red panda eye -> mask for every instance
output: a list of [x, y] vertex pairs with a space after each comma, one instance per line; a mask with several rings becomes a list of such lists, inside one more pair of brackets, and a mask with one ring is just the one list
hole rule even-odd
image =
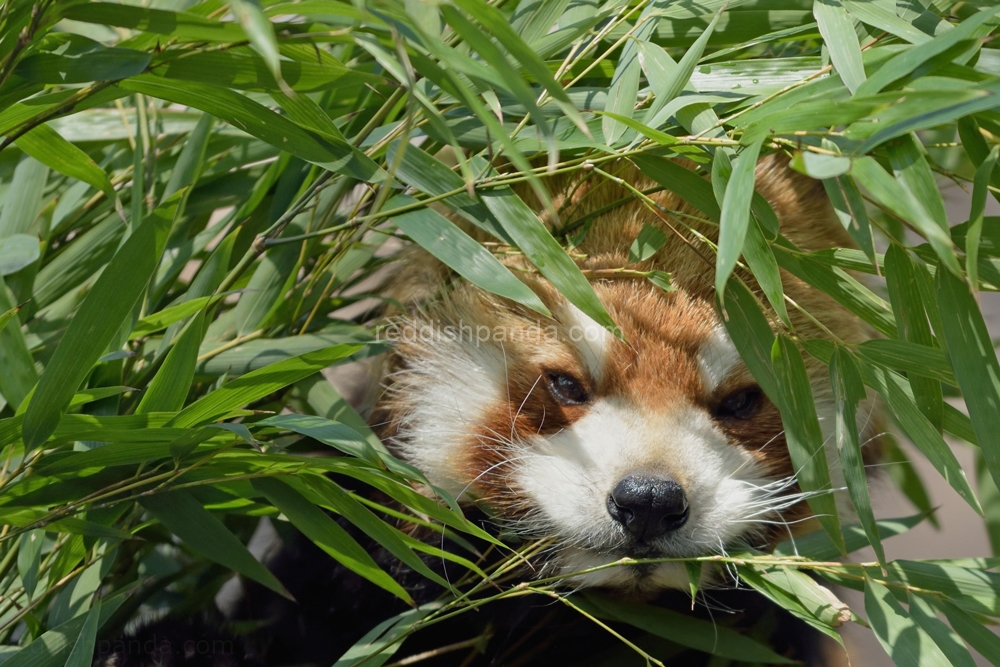
[[762, 393], [759, 387], [744, 387], [728, 395], [720, 401], [713, 411], [713, 417], [718, 418], [750, 419], [756, 413], [761, 401]]
[[590, 397], [588, 393], [580, 381], [572, 375], [566, 373], [550, 372], [546, 374], [546, 379], [549, 391], [556, 401], [563, 405], [579, 405], [587, 402]]

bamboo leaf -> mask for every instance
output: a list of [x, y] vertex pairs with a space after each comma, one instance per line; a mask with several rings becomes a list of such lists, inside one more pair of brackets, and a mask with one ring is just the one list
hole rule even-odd
[[230, 5], [236, 17], [251, 43], [262, 57], [272, 75], [281, 83], [280, 57], [278, 45], [273, 26], [265, 14], [258, 0], [231, 0]]
[[878, 201], [889, 210], [915, 225], [931, 244], [938, 256], [950, 271], [958, 275], [963, 274], [955, 255], [950, 236], [923, 206], [919, 199], [915, 199], [900, 183], [895, 180], [870, 156], [853, 160], [851, 173], [874, 197]]
[[179, 192], [152, 212], [124, 243], [97, 280], [75, 315], [41, 378], [24, 417], [23, 435], [26, 448], [30, 449], [41, 445], [55, 429], [60, 416], [66, 409], [73, 395], [132, 311], [143, 292], [162, 254], [169, 229], [183, 192]]
[[168, 353], [163, 364], [154, 376], [136, 409], [136, 413], [157, 412], [176, 412], [183, 408], [194, 379], [198, 352], [204, 334], [205, 324], [205, 311], [201, 310], [194, 316]]
[[80, 149], [64, 139], [53, 129], [45, 125], [40, 125], [17, 139], [16, 144], [28, 154], [49, 167], [61, 173], [84, 182], [103, 192], [108, 200], [115, 203], [123, 220], [124, 214], [116, 193], [106, 173], [91, 160], [89, 156]]
[[599, 616], [625, 622], [676, 643], [708, 653], [739, 660], [750, 660], [775, 664], [784, 664], [792, 661], [775, 654], [767, 647], [748, 637], [738, 634], [732, 629], [655, 606], [641, 603], [628, 603], [605, 594], [588, 590], [581, 600], [574, 600], [578, 604], [584, 603], [584, 608]]
[[[479, 287], [524, 305], [546, 316], [550, 316], [549, 311], [536, 294], [517, 278], [490, 253], [447, 219], [431, 209], [421, 209], [393, 217], [392, 222], [412, 239], [457, 273]], [[415, 203], [414, 199], [404, 196], [396, 196], [385, 205], [389, 210]]]
[[950, 49], [963, 40], [974, 38], [988, 21], [999, 11], [1000, 7], [992, 7], [975, 13], [953, 29], [945, 32], [927, 42], [904, 50], [879, 68], [877, 72], [854, 91], [856, 98], [875, 94], [899, 79], [909, 74], [928, 60]]
[[967, 284], [939, 267], [936, 279], [938, 306], [941, 312], [945, 342], [984, 457], [995, 482], [1000, 480], [1000, 393], [1000, 369], [993, 344], [979, 308]]
[[985, 160], [978, 167], [975, 175], [970, 214], [965, 246], [966, 254], [966, 267], [969, 282], [974, 291], [979, 289], [978, 263], [988, 188], [991, 182], [994, 168], [1000, 155], [1000, 145], [996, 145], [990, 152]]
[[725, 195], [722, 202], [715, 283], [717, 294], [724, 294], [727, 281], [741, 255], [750, 219], [750, 208], [754, 190], [754, 178], [757, 158], [764, 139], [761, 139], [746, 147], [735, 160], [732, 175], [725, 187]]
[[222, 419], [231, 413], [281, 388], [294, 383], [322, 369], [346, 358], [361, 349], [361, 345], [336, 345], [285, 360], [246, 374], [224, 385], [191, 404], [164, 425], [182, 428], [201, 425]]
[[871, 627], [882, 646], [898, 667], [946, 667], [950, 664], [945, 656], [929, 637], [906, 613], [886, 587], [866, 576], [865, 583], [865, 607]]
[[953, 629], [960, 634], [965, 641], [988, 660], [992, 664], [1000, 663], [1000, 638], [962, 609], [946, 599], [935, 598], [934, 605], [944, 613]]
[[412, 598], [401, 586], [379, 567], [367, 552], [337, 523], [284, 482], [275, 478], [260, 478], [253, 480], [253, 487], [261, 493], [287, 517], [301, 531], [328, 554], [349, 569], [408, 603], [412, 604]]
[[786, 336], [780, 335], [776, 339], [771, 352], [780, 409], [789, 451], [799, 484], [803, 491], [817, 493], [808, 499], [809, 506], [843, 555], [847, 551], [842, 534], [820, 427], [806, 369], [798, 348]]
[[872, 509], [857, 422], [857, 410], [859, 402], [865, 398], [865, 391], [861, 376], [856, 365], [846, 351], [837, 349], [829, 367], [835, 402], [837, 410], [835, 428], [837, 446], [849, 494], [869, 542], [874, 549], [879, 562], [884, 566], [886, 561], [875, 517]]
[[140, 504], [151, 514], [192, 549], [207, 558], [252, 579], [283, 596], [292, 599], [290, 594], [266, 567], [254, 558], [242, 543], [216, 518], [209, 512], [192, 496], [184, 490], [175, 490], [141, 497]]
[[101, 613], [101, 600], [97, 599], [86, 615], [81, 631], [65, 663], [66, 667], [90, 667], [92, 663]]
[[618, 331], [614, 323], [583, 274], [565, 251], [545, 228], [536, 215], [509, 187], [491, 189], [483, 192], [481, 198], [485, 205], [541, 274], [551, 282], [566, 299], [603, 327], [613, 331]]
[[816, 0], [813, 4], [813, 13], [835, 69], [849, 90], [854, 93], [866, 79], [860, 44], [850, 16], [839, 0]]
[[976, 663], [957, 634], [940, 620], [931, 605], [920, 596], [908, 590], [907, 595], [910, 616], [924, 632], [928, 634], [947, 659], [949, 664], [955, 667], [975, 667]]

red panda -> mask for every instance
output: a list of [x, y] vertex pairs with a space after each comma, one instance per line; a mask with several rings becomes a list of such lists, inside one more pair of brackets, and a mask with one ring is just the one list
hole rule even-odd
[[[552, 540], [544, 573], [568, 575], [574, 585], [611, 587], [636, 593], [689, 586], [684, 567], [679, 563], [594, 569], [627, 556], [649, 558], [723, 554], [735, 546], [763, 548], [789, 536], [809, 515], [786, 448], [780, 413], [759, 388], [727, 334], [715, 305], [713, 244], [719, 229], [669, 191], [651, 195], [663, 211], [680, 211], [679, 217], [657, 215], [613, 181], [585, 171], [545, 181], [565, 220], [599, 213], [572, 255], [622, 333], [619, 339], [567, 301], [516, 252], [499, 255], [539, 296], [553, 315], [549, 318], [462, 281], [453, 281], [445, 266], [409, 253], [400, 267], [397, 294], [409, 307], [395, 318], [396, 343], [385, 365], [382, 393], [372, 417], [393, 451], [464, 502], [485, 504], [503, 526], [521, 536]], [[756, 170], [756, 188], [775, 209], [784, 236], [803, 250], [853, 246], [818, 182], [792, 171], [781, 155], [763, 157]], [[824, 337], [823, 326], [847, 343], [869, 338], [867, 327], [828, 297], [782, 271], [794, 331], [803, 338]], [[824, 436], [833, 433], [834, 406], [825, 366], [806, 358]], [[657, 227], [668, 240], [653, 256], [639, 263], [630, 263], [629, 249], [645, 225]], [[623, 159], [614, 173], [642, 192], [657, 185]], [[675, 291], [665, 290], [624, 269], [669, 271]], [[878, 419], [873, 404], [861, 408], [863, 439], [872, 439]], [[541, 208], [526, 187], [519, 193], [540, 212]], [[750, 273], [739, 275], [760, 294]]]

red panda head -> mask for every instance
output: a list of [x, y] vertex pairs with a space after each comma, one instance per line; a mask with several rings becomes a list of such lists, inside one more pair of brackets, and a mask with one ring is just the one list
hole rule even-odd
[[[680, 290], [668, 293], [640, 280], [595, 282], [595, 290], [624, 335], [618, 339], [542, 283], [536, 286], [554, 315], [550, 320], [464, 285], [441, 302], [395, 328], [397, 364], [384, 399], [393, 447], [434, 483], [463, 498], [484, 502], [516, 533], [555, 540], [551, 566], [561, 573], [579, 572], [630, 556], [641, 558], [688, 557], [722, 553], [735, 546], [761, 547], [775, 538], [775, 529], [804, 518], [802, 494], [797, 493], [778, 411], [757, 386], [726, 333], [711, 303]], [[688, 586], [682, 564], [665, 563], [651, 566], [610, 568], [575, 577], [576, 584], [642, 589]]]

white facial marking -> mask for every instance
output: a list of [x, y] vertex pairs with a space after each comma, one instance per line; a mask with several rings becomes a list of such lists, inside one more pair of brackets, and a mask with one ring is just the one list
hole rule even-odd
[[706, 392], [710, 394], [716, 390], [740, 362], [740, 356], [724, 327], [720, 324], [714, 328], [709, 336], [701, 346], [698, 354], [699, 370]]
[[[424, 331], [433, 332], [433, 337], [418, 355], [409, 359], [409, 365], [394, 376], [389, 397], [400, 396], [407, 410], [398, 420], [399, 444], [408, 460], [421, 470], [432, 483], [445, 489], [457, 497], [468, 491], [470, 486], [463, 473], [455, 469], [456, 462], [463, 460], [463, 449], [468, 446], [468, 436], [474, 432], [487, 410], [506, 398], [507, 372], [503, 351], [489, 344], [477, 344], [467, 338], [456, 340], [452, 332], [428, 326]], [[499, 440], [507, 434], [496, 434]]]
[[[761, 509], [762, 488], [770, 481], [748, 451], [729, 442], [703, 410], [682, 404], [663, 414], [652, 414], [617, 397], [598, 400], [584, 417], [561, 432], [535, 441], [523, 450], [513, 476], [518, 487], [529, 497], [536, 512], [521, 523], [527, 532], [559, 537], [567, 547], [561, 569], [564, 574], [619, 559], [628, 543], [624, 529], [609, 516], [606, 500], [614, 487], [626, 475], [639, 473], [673, 479], [683, 487], [691, 511], [687, 523], [653, 542], [664, 556], [681, 557], [716, 553], [741, 539], [750, 538], [757, 528], [749, 519]], [[685, 582], [683, 571], [659, 567], [647, 577], [646, 585], [659, 577], [661, 587], [675, 580]], [[586, 576], [587, 583], [613, 584], [617, 576], [634, 576], [604, 570]]]
[[615, 339], [614, 335], [574, 305], [567, 303], [559, 314], [559, 319], [566, 328], [571, 343], [580, 353], [592, 377], [596, 379], [600, 377], [601, 372], [605, 364], [605, 359], [611, 345]]

